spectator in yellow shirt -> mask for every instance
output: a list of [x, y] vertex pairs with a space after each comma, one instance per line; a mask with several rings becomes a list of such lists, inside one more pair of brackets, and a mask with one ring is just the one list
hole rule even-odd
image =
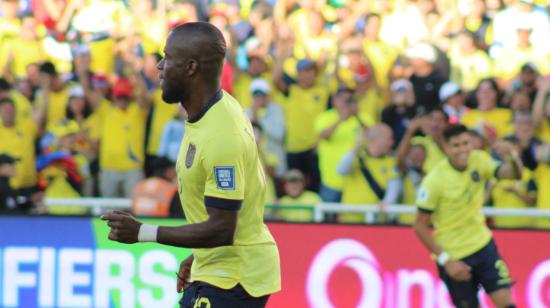
[[316, 62], [309, 59], [302, 59], [296, 64], [297, 80], [293, 80], [284, 74], [282, 69], [283, 61], [289, 53], [290, 42], [282, 42], [278, 46], [274, 76], [274, 82], [279, 90], [284, 93], [286, 97], [282, 105], [287, 126], [286, 145], [288, 169], [300, 169], [305, 175], [308, 188], [316, 192], [319, 188], [320, 178], [315, 150], [319, 137], [315, 131], [314, 123], [316, 116], [325, 110], [329, 101], [330, 90], [327, 86], [317, 81], [319, 70]]
[[55, 66], [50, 62], [46, 62], [40, 65], [40, 91], [37, 95], [37, 101], [35, 105], [37, 109], [45, 109], [47, 126], [56, 123], [65, 118], [65, 111], [69, 96], [68, 95], [68, 89], [56, 70]]
[[[313, 207], [322, 201], [316, 193], [305, 190], [305, 181], [304, 176], [298, 169], [290, 169], [285, 176], [285, 195], [279, 199], [278, 204], [280, 207], [275, 213], [275, 217], [282, 220], [290, 222], [313, 222]], [[307, 208], [301, 209], [285, 209], [284, 206], [302, 206]]]
[[24, 191], [26, 195], [30, 196], [33, 192], [36, 185], [35, 150], [35, 140], [37, 136], [37, 127], [31, 119], [16, 120], [16, 114], [15, 103], [10, 97], [0, 98], [0, 116], [1, 120], [0, 127], [0, 153], [7, 154], [18, 160], [15, 165], [16, 173], [10, 180], [12, 188]]
[[475, 129], [482, 132], [488, 139], [493, 140], [498, 137], [502, 137], [511, 132], [512, 128], [512, 113], [509, 109], [499, 108], [498, 105], [499, 96], [500, 96], [498, 85], [494, 79], [486, 79], [481, 81], [475, 94], [477, 102], [477, 108], [471, 110], [463, 116], [462, 124], [471, 129]]
[[[537, 159], [539, 163], [537, 168], [533, 174], [536, 183], [539, 188], [537, 198], [537, 208], [542, 209], [550, 209], [550, 190], [546, 188], [550, 187], [550, 143], [543, 144], [545, 145], [540, 145], [537, 151]], [[550, 220], [547, 218], [536, 219], [535, 223], [538, 228], [550, 229]]]
[[[401, 194], [402, 184], [397, 168], [397, 164], [395, 158], [390, 154], [393, 144], [392, 131], [386, 124], [378, 124], [362, 134], [353, 150], [346, 153], [340, 161], [337, 167], [338, 173], [344, 177], [342, 203], [346, 206], [379, 206], [378, 220], [382, 221], [386, 220], [386, 215], [382, 212], [386, 205], [393, 204], [397, 202]], [[347, 223], [363, 223], [372, 219], [362, 214], [341, 214], [339, 221]]]
[[130, 81], [120, 77], [113, 87], [113, 103], [103, 101], [97, 110], [102, 120], [102, 125], [100, 133], [100, 189], [102, 197], [130, 197], [135, 184], [143, 178], [145, 122], [149, 106], [147, 100], [137, 95], [139, 104], [132, 101], [133, 90]]
[[342, 193], [343, 178], [337, 172], [336, 168], [343, 155], [352, 149], [358, 136], [363, 129], [374, 124], [370, 120], [366, 120], [358, 112], [357, 100], [353, 98], [353, 90], [346, 88], [342, 88], [337, 91], [332, 100], [333, 108], [323, 112], [315, 119], [315, 127], [320, 139], [317, 151], [319, 156], [319, 166], [321, 174], [321, 181], [320, 196], [324, 202], [340, 202]]
[[365, 52], [372, 64], [377, 85], [383, 90], [385, 95], [388, 92], [390, 79], [388, 77], [391, 70], [398, 56], [398, 49], [395, 47], [380, 40], [380, 29], [382, 20], [380, 14], [372, 13], [366, 16], [365, 20], [364, 33], [365, 39], [363, 43], [363, 47]]
[[550, 143], [550, 79], [546, 78], [542, 81], [537, 93], [537, 94], [532, 110], [532, 114], [536, 130], [536, 134], [539, 139], [546, 143]]
[[514, 45], [503, 47], [498, 53], [495, 58], [495, 69], [494, 73], [497, 78], [499, 78], [504, 85], [509, 85], [518, 74], [524, 64], [531, 62], [535, 64], [541, 74], [546, 74], [550, 73], [550, 67], [549, 52], [546, 50], [536, 46], [531, 45], [530, 41], [533, 30], [533, 26], [529, 20], [523, 20], [515, 22], [516, 26], [517, 43]]
[[471, 32], [465, 31], [458, 36], [456, 40], [456, 45], [451, 48], [449, 55], [451, 62], [451, 74], [450, 79], [458, 84], [467, 91], [471, 91], [475, 89], [480, 81], [491, 76], [493, 67], [492, 66], [492, 62], [487, 54], [476, 46], [475, 34]]
[[16, 120], [27, 120], [31, 118], [33, 110], [31, 104], [27, 98], [19, 92], [13, 88], [11, 84], [6, 80], [0, 77], [0, 98], [11, 98], [14, 102], [16, 110]]

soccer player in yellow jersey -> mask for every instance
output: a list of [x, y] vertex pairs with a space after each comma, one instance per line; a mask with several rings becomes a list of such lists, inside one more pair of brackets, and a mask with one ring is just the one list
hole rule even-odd
[[[508, 156], [505, 162], [497, 166], [487, 153], [471, 149], [471, 136], [464, 125], [451, 125], [444, 130], [445, 148], [447, 158], [435, 166], [423, 180], [417, 196], [418, 213], [413, 228], [424, 245], [436, 258], [440, 276], [447, 286], [454, 304], [458, 307], [480, 307], [477, 296], [479, 285], [481, 285], [497, 307], [514, 307], [511, 292], [512, 281], [507, 266], [498, 253], [490, 231], [485, 222], [485, 218], [481, 211], [487, 181], [494, 177], [501, 179], [520, 178], [523, 166], [513, 146], [507, 142], [498, 144], [500, 154], [504, 153]], [[435, 230], [433, 234], [431, 228], [432, 222]]]
[[177, 163], [179, 190], [188, 225], [169, 227], [142, 224], [127, 213], [115, 211], [102, 216], [111, 228], [109, 239], [125, 243], [150, 241], [172, 246], [193, 248], [192, 255], [181, 263], [178, 291], [186, 287], [179, 307], [264, 307], [270, 294], [280, 291], [280, 268], [278, 250], [273, 238], [263, 221], [265, 178], [260, 162], [251, 124], [237, 101], [221, 90], [221, 74], [226, 48], [222, 33], [209, 23], [193, 22], [176, 27], [170, 34], [164, 50], [165, 58], [158, 63], [164, 102], [182, 103], [189, 115], [184, 138]]

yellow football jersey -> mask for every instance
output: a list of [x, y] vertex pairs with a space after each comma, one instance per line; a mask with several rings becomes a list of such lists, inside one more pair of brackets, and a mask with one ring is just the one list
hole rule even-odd
[[[352, 172], [344, 178], [343, 188], [342, 201], [346, 206], [376, 205], [381, 201], [374, 191], [361, 170], [361, 164], [359, 160], [354, 159]], [[381, 157], [376, 157], [368, 156], [366, 151], [361, 151], [359, 155], [362, 159], [365, 168], [368, 169], [372, 177], [381, 188], [385, 190], [389, 182], [399, 176], [397, 170], [396, 160], [393, 156], [389, 155]], [[365, 221], [365, 214], [341, 214], [339, 221], [347, 223], [361, 223]]]
[[27, 188], [36, 185], [37, 176], [35, 164], [35, 140], [37, 133], [37, 127], [30, 119], [17, 121], [15, 126], [9, 128], [0, 124], [0, 153], [8, 154], [14, 158], [19, 159], [15, 164], [16, 173], [15, 176], [10, 179], [10, 183], [14, 189]]
[[[355, 117], [351, 117], [340, 124], [336, 127], [329, 139], [320, 140], [317, 150], [319, 157], [319, 168], [323, 185], [335, 190], [342, 190], [343, 178], [337, 172], [337, 166], [340, 160], [346, 153], [352, 149], [356, 142], [358, 134], [361, 132], [361, 123], [366, 126], [370, 127], [374, 124], [370, 117], [364, 117], [360, 116], [361, 122]], [[315, 129], [319, 135], [326, 129], [334, 125], [341, 118], [336, 110], [332, 109], [323, 112], [315, 119]]]
[[[499, 180], [495, 185], [491, 193], [493, 206], [497, 208], [526, 208], [529, 206], [514, 193], [509, 191], [508, 189], [514, 187], [518, 188], [522, 193], [531, 192], [536, 192], [537, 188], [533, 178], [532, 173], [528, 168], [523, 168], [522, 180], [506, 179]], [[494, 218], [494, 224], [496, 227], [513, 228], [525, 228], [531, 226], [532, 219], [528, 217], [500, 217], [498, 216]]]
[[538, 127], [535, 135], [545, 143], [549, 143], [550, 145], [550, 119], [546, 118], [543, 118], [540, 123]]
[[149, 138], [147, 148], [147, 154], [151, 155], [155, 155], [159, 152], [160, 143], [165, 125], [177, 115], [179, 111], [178, 105], [174, 104], [168, 104], [163, 101], [162, 96], [162, 92], [160, 88], [154, 91], [153, 96], [153, 106], [151, 124], [151, 130], [149, 134]]
[[133, 102], [124, 110], [113, 105], [109, 102], [105, 100], [96, 111], [99, 115], [100, 129], [100, 168], [113, 171], [129, 171], [138, 170], [143, 167], [144, 157], [144, 145], [145, 127], [147, 111], [140, 107], [137, 103]]
[[314, 122], [316, 117], [327, 108], [329, 95], [330, 90], [320, 84], [307, 89], [304, 89], [293, 83], [289, 88], [289, 92], [287, 97], [282, 105], [284, 111], [287, 128], [286, 149], [289, 153], [300, 153], [314, 148], [318, 140], [318, 136], [315, 130]]
[[[550, 164], [539, 164], [533, 173], [533, 176], [539, 189], [537, 196], [537, 208], [542, 209], [550, 209], [550, 189], [548, 189], [550, 186]], [[550, 229], [550, 218], [536, 218], [535, 223], [536, 227], [539, 228]]]
[[498, 137], [502, 137], [509, 134], [513, 132], [512, 119], [512, 114], [511, 110], [503, 108], [494, 108], [494, 109], [487, 111], [471, 110], [465, 114], [462, 123], [469, 128], [477, 128], [481, 127], [485, 124], [495, 128]]
[[[288, 222], [312, 222], [314, 217], [313, 216], [313, 206], [319, 204], [321, 200], [320, 196], [314, 192], [308, 191], [304, 191], [301, 195], [295, 198], [290, 196], [286, 195], [281, 198], [278, 203], [282, 208], [278, 210], [277, 216], [281, 219]], [[311, 209], [284, 209], [285, 206], [311, 206]]]
[[205, 200], [212, 197], [228, 200], [242, 200], [233, 245], [203, 249], [193, 249], [194, 261], [191, 271], [191, 281], [203, 281], [224, 289], [229, 289], [240, 283], [250, 295], [257, 297], [280, 291], [280, 265], [277, 247], [273, 238], [263, 220], [266, 183], [264, 172], [260, 162], [251, 124], [238, 102], [226, 92], [219, 92], [198, 119], [192, 119], [186, 122], [186, 131], [177, 162], [178, 186], [183, 208], [189, 223], [194, 224], [206, 221], [208, 216]]
[[470, 155], [468, 168], [462, 172], [455, 169], [450, 163], [448, 159], [443, 160], [432, 169], [423, 180], [417, 195], [416, 203], [420, 211], [427, 211], [432, 213], [432, 220], [435, 230], [435, 239], [438, 245], [454, 259], [461, 259], [474, 253], [486, 245], [491, 239], [491, 233], [485, 222], [485, 218], [481, 210], [484, 200], [484, 194], [487, 181], [493, 178], [497, 165], [486, 152], [474, 151]]
[[[65, 119], [66, 106], [68, 102], [69, 96], [69, 92], [68, 87], [66, 87], [58, 92], [51, 91], [49, 95], [49, 102], [47, 108], [47, 126], [53, 125], [61, 120]], [[41, 95], [37, 95], [36, 100], [36, 106], [42, 106], [43, 102], [41, 98]]]
[[440, 161], [445, 159], [446, 157], [443, 151], [431, 137], [427, 136], [416, 136], [411, 139], [411, 144], [416, 145], [422, 145], [426, 152], [426, 158], [423, 164], [423, 172], [427, 173], [437, 165]]

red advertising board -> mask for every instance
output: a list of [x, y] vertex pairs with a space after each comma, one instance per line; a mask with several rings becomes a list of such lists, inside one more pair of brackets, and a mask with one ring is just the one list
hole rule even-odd
[[[434, 263], [411, 229], [403, 227], [287, 224], [278, 224], [272, 223], [269, 227], [277, 241], [281, 257], [283, 290], [270, 299], [269, 307], [381, 307], [385, 308], [402, 307], [452, 307], [445, 287], [438, 277]], [[518, 307], [550, 307], [550, 231], [505, 231], [494, 231], [494, 237], [500, 252], [510, 269], [512, 277], [517, 282], [512, 291]], [[480, 293], [483, 307], [492, 307], [486, 294]]]

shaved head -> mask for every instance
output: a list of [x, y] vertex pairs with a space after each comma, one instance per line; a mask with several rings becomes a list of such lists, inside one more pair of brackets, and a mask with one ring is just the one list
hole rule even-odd
[[368, 140], [372, 141], [377, 140], [380, 138], [385, 139], [389, 136], [391, 136], [392, 132], [391, 128], [387, 125], [383, 123], [380, 123], [370, 128], [367, 132], [367, 136]]
[[169, 103], [175, 103], [184, 102], [191, 96], [192, 92], [200, 87], [219, 88], [221, 83], [221, 75], [227, 48], [222, 32], [214, 26], [208, 23], [202, 22], [194, 22], [181, 25], [173, 29], [169, 34], [164, 51], [166, 57], [160, 61], [157, 66], [160, 72], [161, 87], [163, 91], [163, 100]]
[[178, 54], [186, 55], [197, 59], [201, 61], [210, 62], [214, 62], [218, 61], [218, 64], [222, 65], [227, 49], [225, 40], [221, 31], [211, 24], [204, 22], [195, 22], [191, 23], [187, 23], [174, 28], [169, 35], [167, 45], [171, 44], [174, 47], [174, 51]]
[[393, 133], [390, 127], [385, 124], [381, 123], [374, 126], [367, 131], [367, 136], [369, 151], [371, 155], [377, 156], [381, 156], [389, 154], [392, 148], [394, 143], [393, 138]]

